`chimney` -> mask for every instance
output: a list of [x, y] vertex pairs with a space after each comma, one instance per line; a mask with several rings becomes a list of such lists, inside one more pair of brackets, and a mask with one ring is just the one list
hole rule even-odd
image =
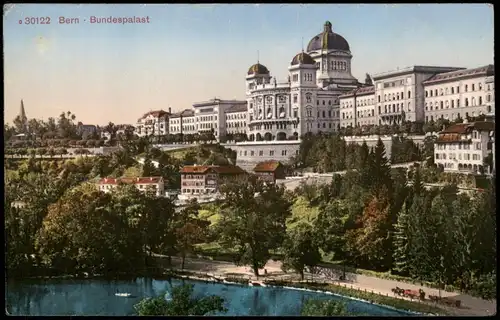
[[150, 177], [150, 181], [153, 181], [153, 177]]
[[135, 178], [138, 179], [135, 181], [139, 182], [140, 180], [140, 178], [139, 177]]

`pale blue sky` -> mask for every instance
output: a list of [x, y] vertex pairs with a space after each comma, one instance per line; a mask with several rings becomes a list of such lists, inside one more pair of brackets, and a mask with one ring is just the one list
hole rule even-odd
[[[257, 50], [260, 50], [260, 62], [268, 67], [278, 81], [286, 78], [289, 64], [294, 55], [301, 51], [303, 37], [304, 44], [321, 31], [325, 20], [331, 21], [334, 31], [346, 38], [353, 54], [352, 67], [353, 75], [363, 82], [366, 73], [377, 73], [413, 65], [432, 65], [474, 67], [493, 63], [493, 8], [486, 4], [359, 5], [253, 5], [122, 5], [17, 4], [4, 16], [5, 96], [5, 118], [9, 123], [19, 112], [20, 99], [24, 99], [27, 117], [46, 118], [59, 115], [61, 111], [71, 110], [85, 123], [103, 124], [112, 121], [116, 123], [133, 123], [144, 113], [152, 109], [179, 110], [191, 107], [192, 103], [214, 98], [245, 99], [245, 76], [248, 69], [257, 59]], [[109, 25], [87, 23], [92, 15], [97, 16], [150, 16], [150, 24]], [[19, 24], [20, 18], [45, 16], [51, 17], [51, 25], [31, 25]], [[59, 16], [81, 19], [79, 25], [59, 25]]]

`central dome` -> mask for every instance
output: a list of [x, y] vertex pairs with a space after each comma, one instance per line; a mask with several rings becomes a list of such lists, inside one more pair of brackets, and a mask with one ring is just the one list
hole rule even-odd
[[328, 50], [336, 50], [349, 51], [350, 53], [350, 48], [348, 42], [341, 35], [337, 34], [332, 31], [332, 25], [328, 20], [324, 25], [324, 31], [311, 39], [307, 47], [307, 52], [310, 52], [323, 49]]

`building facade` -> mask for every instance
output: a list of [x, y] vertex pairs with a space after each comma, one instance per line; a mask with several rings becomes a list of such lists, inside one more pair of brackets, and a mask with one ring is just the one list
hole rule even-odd
[[169, 133], [169, 117], [171, 114], [169, 108], [169, 112], [163, 111], [164, 110], [151, 111], [145, 114], [140, 118], [139, 118], [135, 127], [135, 133], [139, 136], [149, 136], [151, 135], [156, 136], [160, 136], [165, 135]]
[[323, 32], [312, 38], [309, 42], [306, 52], [302, 51], [294, 56], [288, 68], [288, 80], [283, 82], [277, 82], [276, 78], [272, 78], [269, 70], [259, 62], [249, 68], [246, 78], [246, 91], [248, 110], [247, 121], [248, 125], [247, 134], [250, 141], [270, 141], [297, 140], [306, 133], [329, 132], [338, 130], [340, 110], [338, 97], [342, 94], [357, 88], [361, 85], [351, 74], [351, 62], [352, 56], [348, 42], [340, 35], [333, 32], [331, 23], [327, 21], [323, 27]]
[[452, 121], [458, 118], [465, 119], [472, 117], [494, 113], [494, 65], [488, 65], [479, 68], [469, 69], [437, 74], [423, 82], [425, 93], [424, 107], [425, 121], [435, 121], [439, 119], [446, 119]]
[[262, 180], [266, 182], [275, 183], [277, 179], [285, 179], [286, 175], [285, 169], [283, 165], [278, 161], [270, 160], [272, 161], [267, 161], [261, 162], [256, 165], [253, 170], [254, 174], [258, 176]]
[[438, 165], [442, 165], [445, 171], [449, 172], [470, 173], [478, 174], [490, 172], [494, 168], [488, 168], [485, 162], [486, 158], [493, 152], [494, 146], [491, 138], [495, 126], [494, 122], [481, 121], [481, 122], [455, 124], [440, 132], [434, 146], [434, 162]]
[[146, 192], [148, 190], [154, 190], [157, 196], [165, 196], [164, 181], [162, 177], [140, 177], [136, 178], [101, 178], [97, 184], [99, 190], [106, 193], [110, 192], [120, 184], [132, 184], [136, 186], [136, 188], [142, 192]]
[[209, 197], [215, 197], [218, 195], [220, 186], [224, 179], [229, 178], [236, 177], [247, 173], [237, 166], [199, 166], [195, 165], [193, 166], [184, 166], [181, 170], [181, 194], [178, 199], [200, 198]]

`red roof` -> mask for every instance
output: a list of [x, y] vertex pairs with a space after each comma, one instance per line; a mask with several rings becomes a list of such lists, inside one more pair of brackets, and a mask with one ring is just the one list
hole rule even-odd
[[278, 161], [270, 160], [271, 161], [266, 161], [258, 163], [253, 170], [255, 172], [273, 172], [282, 164]]
[[209, 171], [207, 170], [212, 170], [215, 172], [219, 174], [241, 174], [246, 173], [244, 170], [237, 166], [230, 165], [224, 166], [216, 166], [210, 165], [212, 166], [185, 166], [181, 169], [181, 173], [197, 173], [204, 174]]
[[477, 122], [469, 123], [461, 123], [452, 125], [447, 128], [441, 132], [439, 133], [451, 133], [464, 134], [472, 130], [485, 131], [493, 131], [495, 128], [495, 124], [494, 122], [486, 121], [475, 121]]
[[130, 184], [157, 184], [163, 181], [163, 177], [140, 177], [136, 178], [104, 178], [100, 179], [99, 184], [104, 184], [115, 185], [121, 182], [121, 183]]

